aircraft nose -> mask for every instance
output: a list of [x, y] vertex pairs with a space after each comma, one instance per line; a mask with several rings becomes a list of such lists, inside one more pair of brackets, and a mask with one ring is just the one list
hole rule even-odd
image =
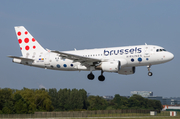
[[173, 54], [169, 52], [167, 56], [169, 60], [171, 60], [175, 57], [174, 56]]

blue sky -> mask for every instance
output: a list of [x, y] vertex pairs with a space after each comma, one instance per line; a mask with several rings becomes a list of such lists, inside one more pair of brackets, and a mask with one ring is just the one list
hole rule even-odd
[[[7, 0], [5, 1], [1, 1], [0, 8], [0, 30], [1, 42], [0, 46], [1, 52], [0, 58], [1, 62], [0, 72], [0, 88], [9, 87], [7, 88], [22, 89], [23, 87], [32, 88], [39, 88], [39, 86], [43, 86], [47, 88], [57, 88], [58, 90], [61, 88], [80, 89], [84, 88], [87, 92], [93, 95], [110, 95], [114, 96], [115, 94], [126, 95], [130, 95], [130, 91], [153, 91], [154, 95], [166, 97], [176, 97], [180, 96], [179, 62], [180, 28], [180, 0], [153, 0], [149, 1], [139, 0], [87, 0], [88, 1], [80, 0], [54, 0], [32, 1], [23, 1], [25, 0], [13, 1]], [[87, 75], [90, 72], [72, 72], [48, 70], [21, 65], [12, 63], [12, 59], [6, 57], [9, 55], [21, 56], [17, 39], [14, 29], [14, 26], [25, 26], [27, 30], [31, 33], [42, 46], [49, 49], [63, 51], [77, 49], [85, 49], [109, 47], [127, 46], [134, 45], [143, 45], [144, 43], [161, 46], [175, 55], [174, 59], [168, 63], [152, 66], [151, 70], [154, 76], [150, 77], [147, 74], [148, 72], [146, 67], [136, 67], [136, 74], [126, 76], [113, 73], [104, 73], [106, 80], [103, 82], [99, 82], [97, 78], [100, 74], [100, 71], [94, 71], [95, 79], [91, 81], [87, 79]]]

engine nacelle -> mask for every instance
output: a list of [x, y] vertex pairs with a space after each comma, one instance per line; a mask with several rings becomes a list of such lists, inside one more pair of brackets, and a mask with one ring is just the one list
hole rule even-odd
[[121, 66], [122, 67], [127, 65], [127, 61], [124, 59], [120, 59], [117, 61], [118, 60], [114, 61], [114, 60], [106, 62], [101, 62], [101, 65], [96, 67], [96, 69], [98, 69], [102, 70], [106, 72], [115, 72], [119, 73], [117, 72], [121, 70]]
[[118, 74], [129, 75], [130, 74], [134, 74], [135, 72], [135, 67], [122, 67], [121, 70], [118, 71]]
[[120, 61], [111, 61], [107, 62], [102, 62], [101, 66], [100, 66], [103, 71], [108, 72], [118, 72], [119, 69], [120, 71]]

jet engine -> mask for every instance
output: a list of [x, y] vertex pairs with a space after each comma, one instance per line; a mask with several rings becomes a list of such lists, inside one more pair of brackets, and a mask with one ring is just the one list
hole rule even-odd
[[101, 66], [100, 66], [103, 71], [108, 72], [118, 72], [119, 69], [120, 71], [120, 61], [112, 61], [108, 62], [102, 62]]
[[101, 64], [95, 68], [98, 69], [102, 70], [106, 72], [117, 72], [117, 73], [122, 69], [120, 68], [127, 65], [127, 61], [125, 59], [121, 59], [117, 61], [118, 60], [116, 60], [104, 62], [101, 62]]

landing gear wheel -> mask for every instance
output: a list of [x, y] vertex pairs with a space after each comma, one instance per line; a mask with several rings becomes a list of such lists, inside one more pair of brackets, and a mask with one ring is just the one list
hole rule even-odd
[[87, 77], [89, 80], [93, 80], [95, 76], [91, 73], [90, 74], [89, 73]]
[[151, 71], [150, 73], [151, 65], [150, 63], [147, 67], [148, 69], [148, 76], [152, 76], [153, 74]]
[[148, 72], [148, 76], [152, 76], [154, 74], [152, 72]]
[[102, 75], [101, 74], [98, 78], [99, 81], [104, 81], [105, 79], [106, 78]]

